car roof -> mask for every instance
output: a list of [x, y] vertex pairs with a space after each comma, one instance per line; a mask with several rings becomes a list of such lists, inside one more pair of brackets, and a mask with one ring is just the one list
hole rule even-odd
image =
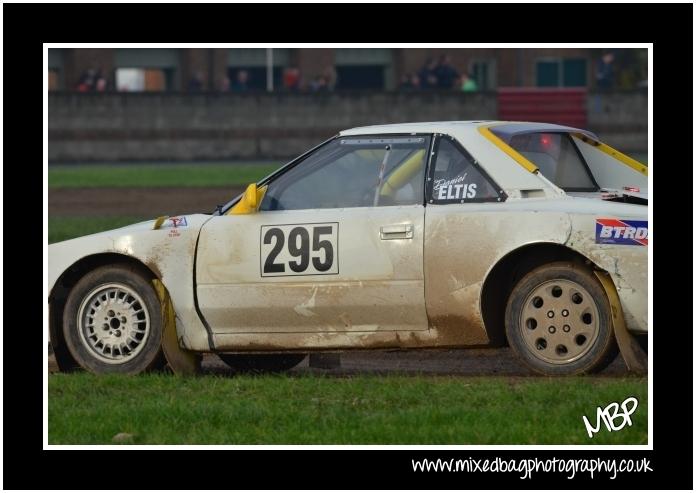
[[564, 132], [584, 134], [596, 140], [598, 139], [593, 133], [586, 130], [555, 124], [536, 122], [518, 122], [487, 120], [473, 120], [469, 121], [453, 121], [417, 122], [367, 126], [348, 129], [340, 132], [341, 136], [373, 134], [408, 133], [436, 133], [455, 134], [465, 129], [477, 128], [483, 126], [490, 127], [499, 137], [508, 142], [511, 137], [518, 134], [542, 132]]
[[482, 129], [487, 128], [506, 144], [513, 135], [535, 132], [557, 132], [580, 133], [596, 140], [594, 134], [584, 130], [560, 125], [545, 123], [486, 120], [421, 122], [359, 127], [340, 132], [339, 136], [418, 133], [440, 133], [456, 138], [493, 179], [507, 194], [509, 198], [519, 197], [522, 190], [546, 190], [548, 196], [561, 194], [563, 192], [546, 179], [522, 166], [502, 148], [482, 133]]

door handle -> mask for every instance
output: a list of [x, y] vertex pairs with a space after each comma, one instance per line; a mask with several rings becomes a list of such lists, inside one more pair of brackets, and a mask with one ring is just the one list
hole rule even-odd
[[413, 224], [400, 224], [398, 225], [381, 226], [380, 231], [380, 236], [381, 240], [404, 239], [413, 239]]

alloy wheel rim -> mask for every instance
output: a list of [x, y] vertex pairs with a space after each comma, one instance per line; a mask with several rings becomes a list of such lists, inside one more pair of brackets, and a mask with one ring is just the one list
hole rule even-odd
[[84, 345], [94, 357], [107, 364], [123, 364], [133, 359], [141, 352], [147, 341], [151, 331], [151, 326], [149, 312], [142, 298], [130, 287], [120, 283], [110, 283], [97, 287], [84, 297], [78, 311], [78, 328], [81, 339]]
[[545, 362], [553, 364], [569, 364], [581, 358], [590, 351], [599, 334], [599, 311], [595, 301], [586, 289], [576, 282], [565, 279], [556, 279], [540, 283], [525, 299], [519, 321], [524, 343], [531, 354]]

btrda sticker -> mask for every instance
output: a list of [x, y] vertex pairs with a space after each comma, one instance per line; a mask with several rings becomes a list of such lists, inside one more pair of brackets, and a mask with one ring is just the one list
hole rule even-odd
[[466, 172], [465, 174], [450, 180], [441, 179], [434, 181], [433, 196], [438, 200], [456, 200], [471, 199], [476, 197], [477, 189], [477, 183], [465, 183], [466, 177]]
[[622, 220], [611, 218], [598, 218], [596, 221], [596, 243], [647, 246], [648, 244], [648, 222], [643, 220]]

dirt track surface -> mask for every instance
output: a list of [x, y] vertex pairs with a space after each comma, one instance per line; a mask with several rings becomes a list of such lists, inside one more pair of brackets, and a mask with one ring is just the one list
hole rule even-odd
[[71, 216], [99, 216], [110, 215], [155, 217], [161, 215], [171, 215], [200, 212], [209, 213], [219, 204], [224, 204], [244, 191], [241, 187], [181, 188], [50, 188], [48, 195], [48, 209], [50, 215]]
[[[292, 374], [320, 374], [342, 376], [361, 374], [385, 375], [390, 374], [421, 374], [453, 376], [539, 376], [520, 363], [509, 348], [489, 349], [437, 350], [344, 352], [340, 356], [340, 367], [327, 369], [310, 367], [308, 357], [290, 372]], [[215, 356], [211, 355], [203, 359], [203, 372], [210, 374], [233, 374], [223, 362]], [[598, 375], [610, 377], [625, 376], [627, 372], [625, 365], [619, 356], [612, 364]]]
[[[316, 374], [335, 376], [347, 376], [359, 374], [385, 375], [390, 374], [417, 374], [463, 376], [492, 376], [525, 377], [538, 376], [519, 362], [509, 348], [494, 349], [393, 351], [347, 352], [340, 355], [340, 367], [327, 369], [309, 367], [309, 357], [288, 373], [295, 375]], [[211, 375], [234, 376], [233, 372], [215, 355], [206, 355], [203, 360], [203, 373]], [[614, 362], [597, 376], [602, 377], [621, 377], [627, 375], [627, 370], [619, 355]], [[52, 354], [49, 358], [49, 371], [56, 371]]]

